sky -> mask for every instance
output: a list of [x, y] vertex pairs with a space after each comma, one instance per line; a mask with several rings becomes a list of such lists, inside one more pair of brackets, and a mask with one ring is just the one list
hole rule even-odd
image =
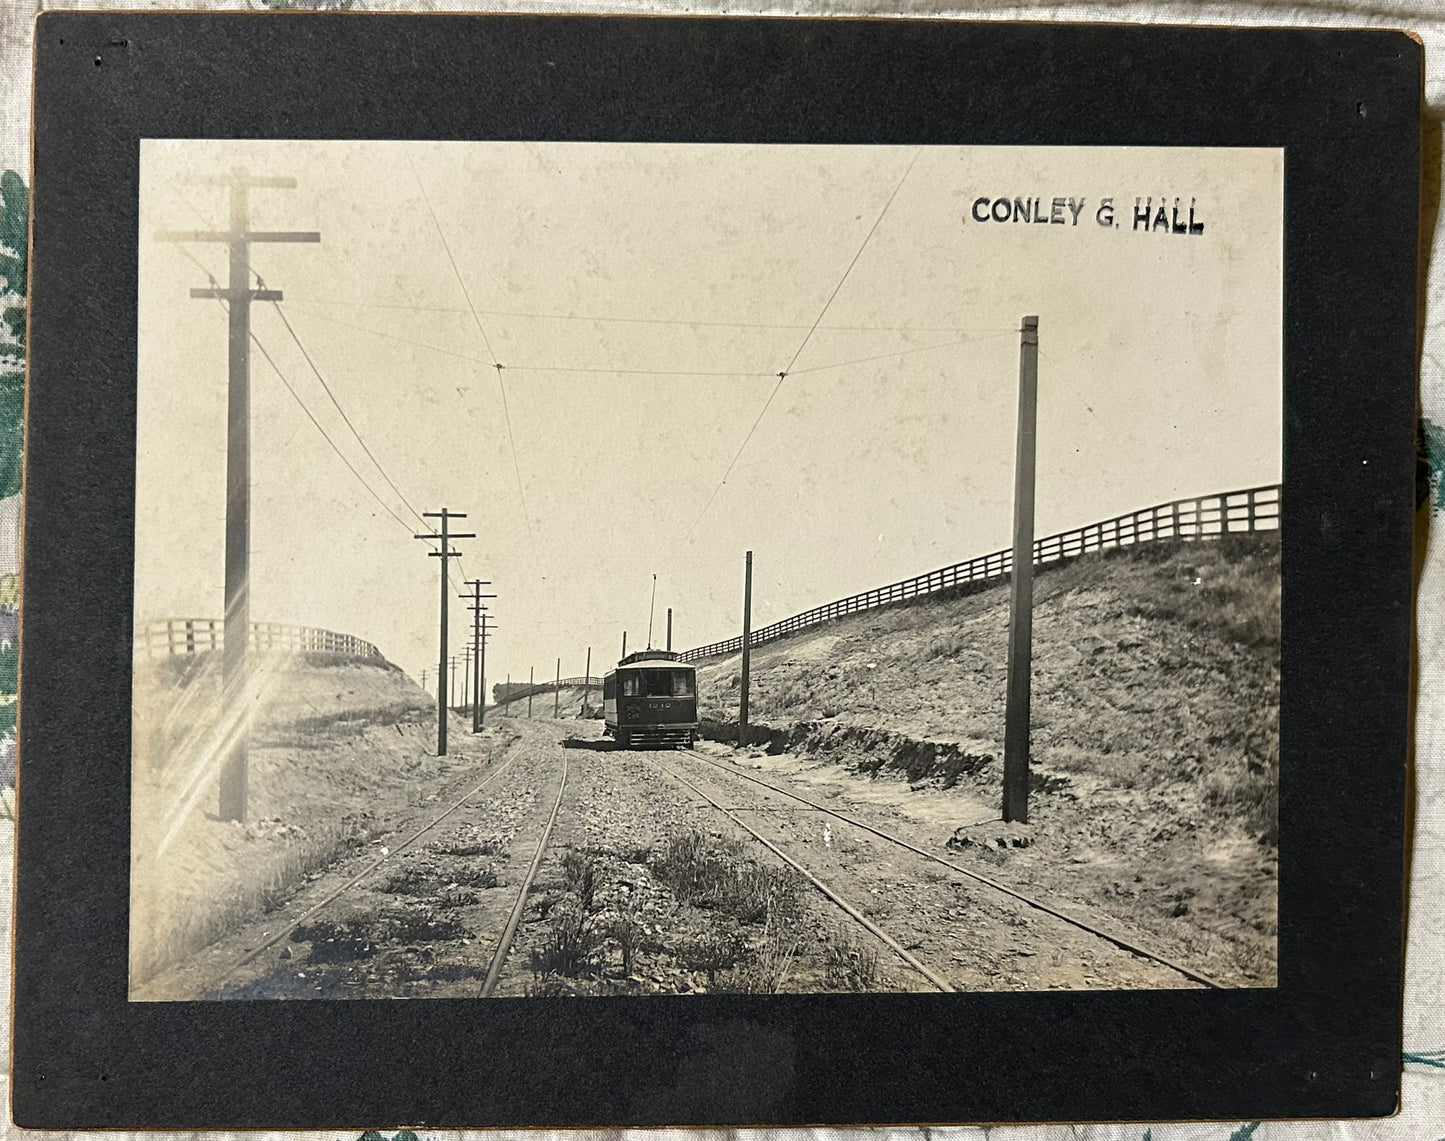
[[[497, 632], [488, 646], [488, 681], [581, 674], [589, 645], [595, 674], [646, 642], [655, 574], [652, 645], [662, 645], [666, 607], [674, 608], [674, 648], [687, 649], [740, 631], [744, 551], [754, 551], [754, 628], [829, 600], [1009, 545], [1021, 316], [1040, 319], [1036, 534], [1042, 536], [1160, 502], [1281, 480], [1282, 154], [1279, 150], [146, 140], [141, 151], [135, 620], [220, 616], [223, 609], [227, 348], [223, 303], [189, 298], [189, 288], [227, 279], [225, 245], [157, 241], [157, 231], [225, 228], [226, 190], [184, 181], [234, 168], [296, 178], [296, 188], [251, 191], [251, 229], [320, 231], [320, 244], [255, 244], [250, 267], [285, 300], [253, 304], [251, 619], [328, 628], [368, 639], [416, 678], [436, 676], [440, 576], [414, 512], [466, 512], [453, 579], [449, 653], [471, 637], [462, 581], [486, 578]], [[1134, 227], [1135, 198], [1179, 204], [1203, 232], [1178, 234]]]

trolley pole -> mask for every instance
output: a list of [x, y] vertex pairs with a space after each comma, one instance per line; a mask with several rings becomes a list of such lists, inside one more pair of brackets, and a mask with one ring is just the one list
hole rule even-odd
[[554, 689], [554, 719], [558, 719], [560, 715], [560, 656], [557, 661]]
[[743, 614], [742, 649], [740, 673], [740, 696], [738, 742], [739, 747], [745, 746], [748, 732], [750, 657], [751, 584], [752, 578], [753, 552], [749, 550], [746, 554], [745, 569], [745, 592]]
[[666, 650], [672, 652], [672, 640], [673, 612], [672, 608], [668, 606], [667, 611], [666, 642]]
[[229, 231], [160, 231], [155, 237], [168, 242], [220, 242], [229, 248], [228, 287], [191, 288], [190, 298], [224, 300], [228, 313], [228, 384], [224, 590], [225, 596], [222, 677], [223, 719], [232, 736], [221, 770], [218, 813], [221, 820], [246, 821], [249, 739], [246, 696], [248, 646], [250, 634], [249, 588], [250, 510], [250, 308], [253, 301], [282, 301], [282, 291], [250, 287], [250, 243], [320, 243], [317, 232], [259, 232], [250, 230], [249, 191], [254, 188], [296, 188], [295, 178], [251, 176], [245, 167], [235, 166], [228, 175], [189, 178], [188, 183], [229, 189]]
[[466, 518], [465, 514], [451, 512], [444, 506], [440, 512], [424, 512], [423, 518], [440, 518], [440, 534], [414, 535], [417, 539], [440, 542], [440, 549], [428, 555], [440, 558], [440, 623], [438, 689], [438, 756], [445, 756], [447, 752], [447, 697], [445, 681], [448, 660], [447, 649], [449, 592], [448, 587], [448, 559], [460, 557], [460, 553], [450, 546], [450, 540], [476, 538], [475, 534], [449, 534], [449, 520]]
[[627, 631], [624, 629], [622, 637], [621, 658], [625, 659], [627, 654]]
[[1002, 816], [1005, 822], [1027, 823], [1030, 756], [1031, 647], [1037, 389], [1038, 317], [1024, 316], [1021, 325], [1018, 420], [1016, 449], [1014, 521], [1012, 562]]

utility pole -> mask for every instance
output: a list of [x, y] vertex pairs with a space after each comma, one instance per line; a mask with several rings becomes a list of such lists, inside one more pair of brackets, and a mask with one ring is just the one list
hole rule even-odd
[[751, 591], [753, 552], [749, 550], [746, 554], [745, 569], [745, 592], [743, 618], [738, 744], [740, 748], [746, 745], [748, 728], [749, 681], [750, 669], [750, 641]]
[[463, 670], [463, 681], [460, 693], [460, 700], [457, 704], [459, 712], [464, 713], [469, 712], [470, 698], [471, 667], [473, 655], [469, 652], [460, 656]]
[[506, 673], [506, 685], [504, 701], [504, 716], [509, 716], [511, 691], [510, 682], [510, 673]]
[[223, 242], [229, 246], [229, 278], [227, 287], [191, 288], [190, 298], [223, 300], [228, 312], [228, 386], [225, 554], [225, 598], [222, 685], [223, 719], [232, 739], [221, 770], [218, 816], [223, 820], [246, 821], [249, 739], [246, 704], [247, 654], [250, 631], [249, 594], [250, 486], [250, 306], [253, 301], [282, 301], [282, 291], [250, 287], [250, 243], [319, 243], [320, 233], [250, 231], [249, 191], [254, 188], [296, 188], [295, 178], [251, 176], [245, 167], [235, 166], [228, 175], [187, 178], [189, 184], [228, 188], [230, 228], [226, 231], [164, 231], [157, 234], [158, 240], [174, 242]]
[[468, 580], [465, 584], [473, 588], [473, 594], [461, 596], [472, 600], [473, 630], [472, 657], [475, 663], [472, 703], [472, 732], [477, 733], [481, 731], [483, 715], [482, 710], [485, 696], [482, 679], [484, 661], [483, 640], [483, 627], [486, 615], [482, 598], [496, 598], [494, 594], [481, 594], [481, 587], [492, 583], [484, 580]]
[[425, 693], [427, 688], [426, 681], [428, 671], [424, 668], [421, 672], [421, 686]]
[[667, 624], [666, 647], [667, 651], [672, 652], [672, 639], [673, 611], [671, 607], [667, 607]]
[[481, 634], [477, 677], [478, 699], [478, 707], [476, 719], [476, 731], [480, 732], [484, 725], [484, 719], [486, 699], [485, 682], [485, 653], [487, 639], [490, 631], [488, 625], [488, 615], [483, 613], [481, 620]]
[[527, 716], [530, 720], [532, 716], [532, 703], [534, 683], [534, 667], [529, 667], [528, 701], [527, 710]]
[[590, 667], [591, 647], [589, 646], [586, 653], [586, 665], [584, 673], [584, 714], [590, 703]]
[[623, 630], [622, 641], [621, 658], [625, 659], [627, 655], [627, 631]]
[[456, 684], [456, 673], [458, 658], [454, 655], [449, 658], [450, 672], [450, 700], [449, 704], [452, 709], [456, 709], [458, 702], [458, 696]]
[[441, 520], [439, 534], [413, 536], [419, 539], [440, 542], [440, 550], [429, 552], [430, 557], [440, 557], [440, 636], [438, 686], [438, 756], [444, 756], [447, 752], [447, 706], [444, 680], [448, 661], [447, 650], [449, 592], [448, 587], [448, 559], [461, 557], [450, 545], [450, 539], [467, 539], [476, 537], [474, 533], [449, 534], [449, 520], [466, 518], [465, 514], [451, 512], [444, 506], [440, 512], [423, 512], [423, 518], [437, 518]]
[[557, 662], [554, 689], [554, 719], [558, 719], [560, 715], [560, 666], [561, 660], [559, 656]]
[[1027, 823], [1030, 750], [1031, 645], [1037, 389], [1038, 317], [1024, 316], [1021, 325], [1018, 421], [1017, 429], [1013, 536], [1002, 815], [1005, 822]]

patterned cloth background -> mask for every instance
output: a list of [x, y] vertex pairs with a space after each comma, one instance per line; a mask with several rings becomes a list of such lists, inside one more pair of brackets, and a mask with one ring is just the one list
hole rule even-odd
[[[1445, 485], [1445, 273], [1440, 264], [1443, 226], [1428, 259], [1421, 380], [1422, 452], [1430, 467], [1434, 501], [1418, 515], [1418, 541], [1426, 547], [1418, 606], [1419, 672], [1415, 756], [1415, 793], [1405, 1005], [1403, 1098], [1398, 1116], [1380, 1121], [1047, 1126], [997, 1128], [698, 1131], [637, 1132], [653, 1141], [718, 1141], [743, 1132], [759, 1141], [1018, 1141], [1145, 1139], [1163, 1141], [1301, 1141], [1309, 1138], [1445, 1140], [1445, 880], [1445, 537]], [[0, 171], [15, 170], [29, 183], [31, 37], [34, 15], [43, 8], [364, 8], [372, 10], [555, 11], [931, 16], [1009, 20], [1072, 20], [1227, 25], [1376, 26], [1409, 29], [1424, 41], [1427, 62], [1425, 143], [1426, 171], [1423, 208], [1430, 216], [1438, 211], [1442, 123], [1445, 113], [1445, 0], [1298, 0], [1294, 3], [1111, 2], [1025, 6], [993, 2], [956, 6], [945, 0], [821, 0], [707, 0], [669, 4], [661, 0], [502, 0], [469, 4], [438, 0], [247, 0], [219, 4], [206, 0], [156, 0], [147, 4], [0, 0]], [[8, 1086], [11, 878], [0, 874], [0, 1072], [0, 1084]], [[513, 1137], [537, 1141], [537, 1132], [431, 1132], [422, 1133], [418, 1141], [498, 1141]], [[354, 1141], [354, 1135], [323, 1133], [234, 1134], [259, 1141], [322, 1136]], [[13, 820], [0, 818], [0, 861], [13, 856]], [[13, 533], [0, 526], [0, 573], [11, 568]], [[396, 1123], [380, 1123], [360, 1141], [398, 1141]], [[179, 1138], [196, 1134], [124, 1134], [99, 1132], [76, 1136]], [[619, 1132], [578, 1132], [568, 1138], [623, 1137]], [[0, 500], [0, 520], [13, 516], [13, 502]], [[4, 1129], [19, 1137], [6, 1112]], [[29, 1133], [38, 1140], [58, 1134]]]

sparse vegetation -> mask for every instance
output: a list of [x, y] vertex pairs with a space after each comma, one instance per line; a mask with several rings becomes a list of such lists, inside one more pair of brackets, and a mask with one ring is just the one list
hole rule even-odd
[[673, 836], [652, 869], [655, 875], [670, 887], [680, 901], [727, 914], [746, 924], [758, 924], [769, 918], [782, 923], [783, 917], [796, 913], [800, 905], [796, 873], [776, 870], [749, 859], [737, 841], [690, 831]]
[[833, 928], [825, 942], [825, 958], [828, 982], [836, 988], [858, 992], [877, 990], [880, 978], [880, 964], [877, 950], [855, 938], [849, 929]]
[[599, 938], [580, 912], [569, 908], [563, 910], [551, 919], [547, 932], [540, 946], [529, 954], [529, 968], [541, 982], [552, 976], [560, 976], [573, 979], [594, 974], [596, 970], [595, 956], [600, 944]]

